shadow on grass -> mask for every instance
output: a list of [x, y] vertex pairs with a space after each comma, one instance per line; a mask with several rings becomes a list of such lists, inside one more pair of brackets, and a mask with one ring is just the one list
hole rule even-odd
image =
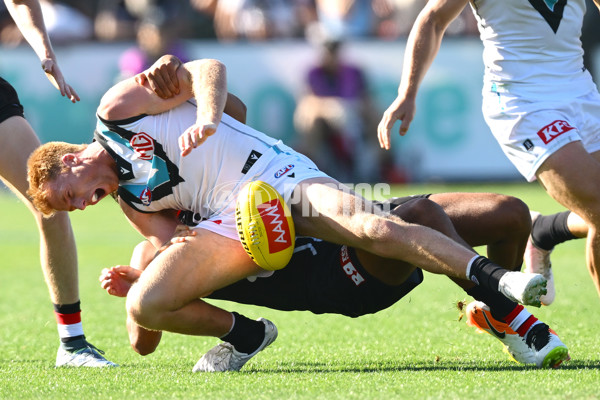
[[[492, 361], [478, 362], [459, 361], [455, 362], [449, 361], [442, 361], [440, 362], [424, 362], [408, 364], [401, 364], [397, 362], [381, 362], [365, 363], [361, 365], [355, 364], [342, 364], [314, 362], [300, 362], [289, 365], [283, 365], [273, 368], [262, 368], [256, 364], [247, 370], [243, 370], [240, 372], [286, 373], [346, 373], [414, 372], [423, 371], [479, 371], [494, 372], [539, 370], [536, 366], [522, 365], [511, 362], [496, 362]], [[570, 361], [561, 366], [558, 370], [600, 370], [600, 360], [591, 360], [587, 361]]]
[[[494, 372], [538, 370], [537, 367], [510, 362], [484, 361], [441, 361], [437, 362], [429, 361], [422, 361], [411, 363], [406, 363], [395, 361], [379, 361], [357, 363], [327, 362], [293, 362], [265, 368], [258, 361], [244, 368], [239, 373], [367, 373], [398, 372], [441, 371], [481, 371]], [[45, 369], [57, 371], [78, 370], [78, 368], [55, 368], [52, 362], [37, 360], [6, 360], [0, 359], [0, 370], [21, 369]], [[116, 370], [128, 370], [163, 371], [167, 369], [176, 370], [180, 369], [187, 370], [187, 364], [185, 367], [176, 362], [162, 363], [134, 363], [122, 363]], [[564, 364], [557, 370], [600, 370], [600, 360], [574, 360]]]

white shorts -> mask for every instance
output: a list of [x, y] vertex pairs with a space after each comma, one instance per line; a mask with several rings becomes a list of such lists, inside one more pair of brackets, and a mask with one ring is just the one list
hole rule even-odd
[[536, 180], [536, 171], [549, 156], [570, 142], [581, 141], [585, 149], [590, 153], [600, 150], [600, 95], [596, 89], [587, 94], [574, 98], [539, 99], [535, 101], [507, 93], [489, 91], [483, 94], [483, 111], [484, 117], [493, 134], [508, 158], [529, 182]]
[[209, 218], [200, 222], [196, 227], [205, 229], [234, 240], [239, 240], [235, 216], [235, 211], [238, 193], [247, 182], [260, 180], [269, 184], [274, 187], [288, 204], [295, 188], [302, 181], [313, 178], [330, 177], [323, 172], [307, 157], [284, 145], [274, 146], [274, 147], [260, 158], [258, 162], [249, 170], [246, 180], [238, 183], [229, 196], [223, 207]]

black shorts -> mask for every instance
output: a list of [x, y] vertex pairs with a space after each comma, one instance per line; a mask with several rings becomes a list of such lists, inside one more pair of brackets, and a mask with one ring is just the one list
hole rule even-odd
[[382, 209], [388, 211], [392, 210], [398, 206], [402, 205], [412, 200], [417, 199], [428, 199], [432, 194], [416, 194], [418, 195], [413, 195], [402, 197], [396, 197], [390, 198], [383, 202], [379, 201], [373, 202]]
[[331, 313], [355, 317], [380, 311], [394, 304], [422, 282], [423, 276], [421, 269], [416, 269], [404, 283], [398, 286], [389, 286], [369, 274], [359, 262], [353, 249], [312, 238], [297, 237], [295, 251], [290, 263], [284, 269], [274, 272], [270, 277], [259, 277], [252, 282], [246, 279], [212, 293], [208, 298], [227, 300], [245, 304], [257, 305], [285, 311], [306, 310], [316, 314]]
[[0, 77], [0, 123], [13, 116], [19, 116], [24, 117], [24, 111], [23, 107], [20, 103], [16, 90], [5, 80]]

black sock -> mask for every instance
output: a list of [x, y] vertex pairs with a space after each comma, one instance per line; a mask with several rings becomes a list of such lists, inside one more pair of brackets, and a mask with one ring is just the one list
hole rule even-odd
[[72, 314], [76, 313], [81, 312], [80, 300], [75, 303], [71, 304], [53, 304], [54, 310], [55, 312], [63, 314]]
[[491, 290], [492, 292], [499, 293], [498, 291], [499, 281], [504, 274], [508, 272], [507, 270], [495, 264], [488, 259], [482, 256], [479, 256], [472, 262], [468, 278], [472, 281], [486, 290]]
[[490, 309], [491, 314], [496, 320], [505, 321], [505, 319], [518, 305], [517, 303], [510, 300], [503, 295], [497, 292], [493, 292], [485, 289], [480, 286], [475, 286], [465, 291], [468, 294], [477, 300], [484, 302]]
[[68, 351], [73, 351], [81, 349], [87, 346], [88, 346], [87, 342], [84, 335], [78, 335], [80, 336], [70, 337], [65, 339], [61, 339], [61, 347]]
[[264, 339], [265, 333], [265, 327], [264, 322], [252, 320], [233, 311], [234, 323], [230, 332], [221, 338], [224, 341], [231, 343], [237, 351], [248, 354], [253, 352], [258, 349]]
[[568, 228], [567, 221], [570, 211], [566, 211], [560, 213], [549, 215], [539, 215], [533, 224], [531, 236], [533, 244], [537, 247], [543, 250], [552, 250], [556, 245], [577, 238], [570, 231]]

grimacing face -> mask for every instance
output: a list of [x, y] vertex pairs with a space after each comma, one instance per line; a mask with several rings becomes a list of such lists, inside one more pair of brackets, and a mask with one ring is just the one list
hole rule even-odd
[[96, 204], [110, 193], [116, 190], [118, 186], [118, 178], [113, 179], [93, 170], [89, 166], [83, 165], [78, 165], [62, 173], [53, 180], [43, 185], [47, 193], [47, 199], [49, 204], [54, 210], [61, 211], [72, 211], [77, 209], [82, 210], [88, 206]]

